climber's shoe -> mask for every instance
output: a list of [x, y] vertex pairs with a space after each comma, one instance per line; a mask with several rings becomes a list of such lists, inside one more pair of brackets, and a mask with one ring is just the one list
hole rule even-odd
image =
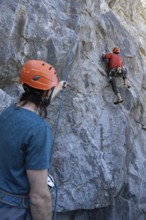
[[119, 104], [123, 102], [123, 99], [122, 99], [115, 101], [114, 104]]
[[124, 87], [129, 89], [130, 87], [131, 89], [131, 86], [127, 84], [124, 84]]

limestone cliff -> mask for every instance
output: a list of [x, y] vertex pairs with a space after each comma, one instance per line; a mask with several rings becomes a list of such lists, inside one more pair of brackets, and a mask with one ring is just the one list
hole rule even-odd
[[[52, 64], [56, 69], [60, 80], [66, 79], [71, 85], [61, 97], [63, 105], [59, 105], [60, 99], [58, 98], [50, 105], [48, 118], [55, 133], [58, 110], [62, 110], [57, 131], [56, 141], [53, 149], [52, 166], [51, 171], [58, 187], [57, 220], [144, 220], [146, 216], [146, 126], [146, 49], [145, 44], [146, 28], [146, 10], [140, 0], [76, 0], [72, 1], [28, 0], [6, 0], [1, 0], [0, 15], [0, 68], [1, 88], [0, 92], [1, 102], [0, 107], [1, 111], [18, 98], [22, 90], [17, 82], [21, 66], [27, 59], [42, 59]], [[112, 91], [106, 75], [106, 67], [100, 58], [103, 52], [111, 51], [114, 45], [121, 47], [121, 54], [128, 69], [128, 78], [131, 86], [130, 90], [123, 88], [123, 82], [119, 80], [119, 89], [125, 101], [117, 107], [112, 103], [116, 98]]]

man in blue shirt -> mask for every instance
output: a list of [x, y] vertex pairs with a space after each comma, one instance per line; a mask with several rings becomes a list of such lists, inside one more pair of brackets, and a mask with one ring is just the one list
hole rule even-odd
[[[51, 196], [47, 184], [47, 180], [49, 164], [49, 159], [51, 151], [51, 130], [49, 126], [42, 118], [47, 116], [47, 107], [55, 93], [56, 95], [56, 89], [58, 85], [58, 79], [54, 68], [46, 62], [39, 60], [29, 60], [24, 65], [21, 72], [20, 83], [23, 83], [24, 92], [21, 97], [19, 102], [15, 105], [13, 105], [6, 109], [0, 116], [0, 192], [0, 220], [14, 220], [18, 219], [25, 220], [51, 220], [52, 216], [52, 205]], [[65, 88], [64, 83], [62, 87]]]

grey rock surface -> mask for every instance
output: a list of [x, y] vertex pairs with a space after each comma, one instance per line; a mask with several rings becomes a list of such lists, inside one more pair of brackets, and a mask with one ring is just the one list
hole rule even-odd
[[[58, 202], [57, 206], [58, 220], [144, 220], [146, 216], [146, 195], [145, 191], [146, 185], [146, 70], [146, 52], [145, 41], [146, 31], [145, 27], [146, 19], [146, 11], [139, 0], [98, 0], [51, 1], [45, 0], [14, 0], [1, 0], [0, 15], [0, 96], [1, 100], [0, 111], [18, 99], [22, 91], [21, 86], [17, 84], [21, 66], [27, 59], [42, 59], [53, 65], [56, 69], [60, 80], [65, 79], [72, 85], [52, 103], [48, 110], [48, 120], [52, 127], [53, 133], [57, 132], [53, 151], [51, 172], [58, 187]], [[128, 78], [131, 86], [129, 90], [124, 88], [122, 80], [119, 80], [119, 88], [125, 103], [118, 106], [112, 105], [116, 98], [112, 91], [106, 75], [106, 66], [101, 59], [102, 53], [110, 51], [116, 44], [121, 48], [121, 54], [128, 69]], [[58, 111], [60, 111], [59, 125], [56, 129]], [[63, 99], [63, 105], [60, 104]]]

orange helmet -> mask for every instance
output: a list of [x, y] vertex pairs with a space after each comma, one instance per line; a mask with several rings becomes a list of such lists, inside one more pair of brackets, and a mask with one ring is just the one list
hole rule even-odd
[[29, 60], [24, 64], [22, 68], [20, 77], [19, 81], [20, 83], [24, 83], [28, 85], [33, 88], [41, 90], [48, 90], [58, 85], [58, 80], [55, 69], [49, 64], [43, 61], [39, 60]]
[[113, 49], [113, 53], [120, 53], [120, 48], [118, 47], [114, 47]]

